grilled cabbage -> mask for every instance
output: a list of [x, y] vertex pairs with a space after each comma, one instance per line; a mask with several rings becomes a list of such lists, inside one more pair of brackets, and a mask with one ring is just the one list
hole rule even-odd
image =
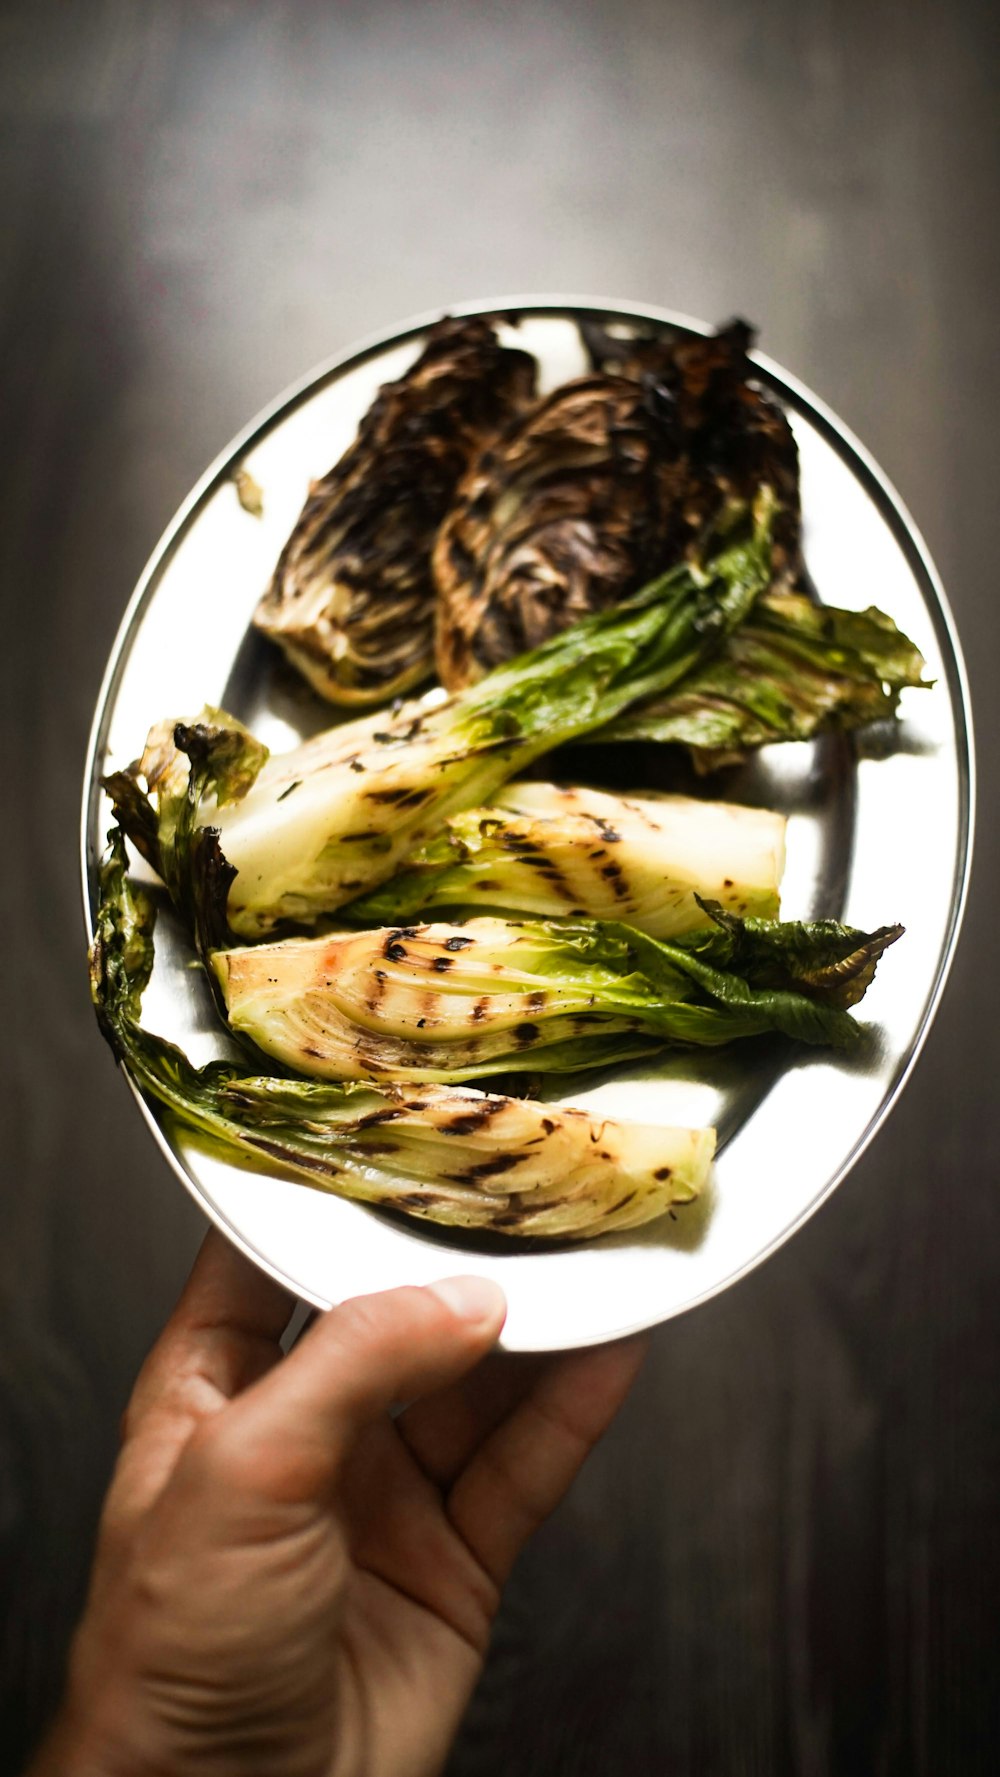
[[423, 352], [405, 376], [382, 388], [347, 452], [326, 476], [315, 482], [254, 617], [255, 626], [275, 641], [321, 695], [337, 704], [373, 705], [407, 690], [429, 675], [433, 656], [434, 590], [430, 572], [431, 546], [462, 474], [480, 447], [533, 397], [537, 365], [526, 352], [501, 348], [489, 319], [447, 317], [430, 330]]
[[596, 367], [592, 375], [567, 383], [524, 412], [487, 446], [462, 480], [434, 547], [433, 568], [438, 594], [436, 655], [439, 677], [450, 688], [465, 685], [594, 611], [605, 610], [694, 550], [733, 500], [750, 501], [761, 486], [770, 485], [778, 499], [772, 576], [789, 584], [799, 572], [799, 503], [797, 451], [785, 416], [749, 378], [750, 328], [736, 321], [709, 339], [610, 340], [602, 357], [595, 329], [588, 334]]

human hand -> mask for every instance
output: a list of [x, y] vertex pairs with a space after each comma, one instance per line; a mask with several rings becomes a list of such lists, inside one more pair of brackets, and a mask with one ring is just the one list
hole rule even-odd
[[358, 1298], [319, 1318], [286, 1358], [278, 1346], [293, 1300], [213, 1231], [206, 1239], [183, 1297], [140, 1374], [124, 1423], [123, 1446], [103, 1515], [88, 1605], [74, 1644], [66, 1703], [33, 1777], [200, 1777], [249, 1777], [423, 1777], [440, 1769], [480, 1670], [503, 1584], [523, 1544], [558, 1502], [627, 1393], [645, 1348], [637, 1339], [544, 1361], [487, 1355], [501, 1330], [506, 1305], [496, 1285], [470, 1278]]

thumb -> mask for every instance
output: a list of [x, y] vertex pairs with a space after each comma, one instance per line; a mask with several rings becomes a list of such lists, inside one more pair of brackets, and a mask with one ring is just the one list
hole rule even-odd
[[319, 1317], [285, 1360], [227, 1407], [207, 1431], [215, 1461], [220, 1460], [229, 1482], [281, 1503], [319, 1499], [331, 1491], [343, 1460], [359, 1431], [398, 1402], [408, 1402], [452, 1383], [479, 1362], [497, 1339], [507, 1310], [502, 1289], [487, 1279], [469, 1276], [446, 1279], [423, 1288], [407, 1287], [350, 1300]]

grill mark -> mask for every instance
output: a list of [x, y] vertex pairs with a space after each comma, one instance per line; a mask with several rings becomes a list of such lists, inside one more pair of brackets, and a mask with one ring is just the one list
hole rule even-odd
[[516, 1044], [525, 1047], [535, 1042], [540, 1033], [538, 1025], [528, 1022], [523, 1022], [514, 1027], [511, 1034]]
[[482, 1022], [487, 1016], [489, 1009], [489, 996], [484, 996], [478, 1000], [473, 1008], [471, 1016], [473, 1021], [477, 1023]]
[[366, 999], [366, 1007], [368, 1011], [374, 1013], [377, 1009], [380, 1001], [386, 992], [387, 974], [383, 969], [374, 969], [374, 976], [375, 986]]
[[498, 1107], [490, 1104], [484, 1104], [473, 1111], [456, 1116], [450, 1121], [441, 1125], [442, 1132], [447, 1135], [466, 1136], [474, 1134], [481, 1130], [491, 1119]]
[[456, 935], [446, 940], [443, 947], [450, 952], [457, 952], [469, 947], [473, 944], [474, 940], [468, 937]]
[[514, 1154], [499, 1154], [471, 1166], [458, 1173], [446, 1175], [456, 1182], [473, 1184], [503, 1174], [519, 1164], [519, 1156]]
[[673, 1169], [669, 1166], [663, 1166], [655, 1171], [653, 1175], [655, 1180], [662, 1181], [671, 1178]]
[[494, 1217], [492, 1226], [499, 1228], [514, 1228], [536, 1216], [544, 1214], [550, 1206], [547, 1202], [533, 1203], [518, 1196], [517, 1201], [499, 1215]]
[[627, 888], [623, 880], [623, 868], [616, 860], [610, 860], [601, 866], [600, 873], [603, 879], [611, 885], [615, 897], [619, 899], [627, 898]]
[[534, 1011], [540, 1010], [545, 1004], [548, 996], [544, 990], [535, 990], [528, 996], [527, 1005], [529, 1010]]
[[449, 956], [438, 956], [433, 959], [432, 966], [435, 972], [444, 973], [448, 971], [452, 966], [453, 959]]
[[297, 1154], [292, 1162], [289, 1157], [288, 1151], [279, 1144], [262, 1137], [247, 1135], [246, 1140], [256, 1149], [279, 1160], [285, 1164], [291, 1164], [298, 1168], [326, 1176], [335, 1176], [344, 1169], [329, 1161]]

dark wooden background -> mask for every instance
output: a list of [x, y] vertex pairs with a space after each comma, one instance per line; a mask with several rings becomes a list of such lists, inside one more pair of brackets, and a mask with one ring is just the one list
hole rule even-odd
[[502, 291], [581, 291], [662, 303], [714, 320], [738, 310], [761, 324], [763, 348], [817, 389], [867, 442], [915, 512], [949, 585], [977, 694], [983, 790], [973, 902], [951, 987], [919, 1070], [889, 1128], [831, 1203], [785, 1251], [723, 1298], [661, 1331], [637, 1394], [572, 1498], [527, 1556], [508, 1595], [489, 1668], [450, 1767], [452, 1777], [673, 1772], [744, 1777], [996, 1773], [1000, 1570], [1000, 1208], [997, 1101], [998, 452], [998, 42], [990, 7], [928, 0], [768, 0], [345, 4], [34, 0], [0, 7], [0, 556], [4, 604], [2, 725], [6, 1175], [0, 1205], [0, 1557], [3, 1574], [1, 1767], [16, 1772], [54, 1697], [129, 1381], [177, 1292], [201, 1233], [201, 1219], [156, 1155], [93, 1028], [84, 976], [75, 837], [85, 740], [102, 668], [125, 600], [157, 535], [206, 462], [266, 399], [319, 358], [410, 312]]

